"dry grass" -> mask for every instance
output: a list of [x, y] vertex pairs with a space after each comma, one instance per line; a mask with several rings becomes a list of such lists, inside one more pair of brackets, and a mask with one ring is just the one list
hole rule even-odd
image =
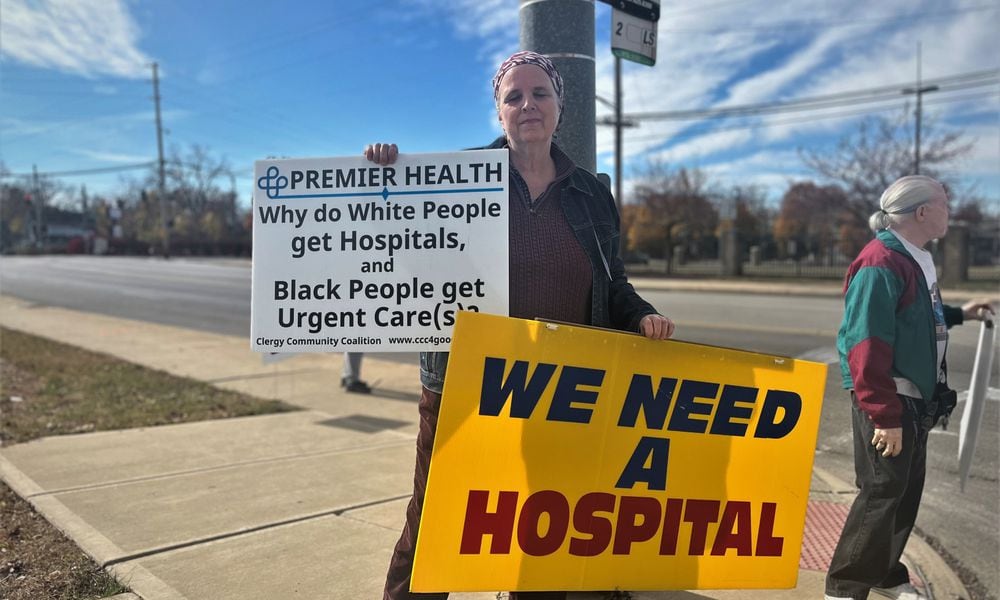
[[[39, 437], [149, 426], [288, 411], [296, 408], [274, 400], [263, 400], [164, 373], [13, 330], [0, 328], [0, 446], [22, 443]], [[128, 591], [5, 485], [0, 482], [0, 600], [92, 600]]]
[[141, 427], [288, 411], [295, 408], [275, 400], [263, 400], [136, 365], [107, 356], [16, 331], [0, 328], [0, 444], [7, 445], [47, 436]]

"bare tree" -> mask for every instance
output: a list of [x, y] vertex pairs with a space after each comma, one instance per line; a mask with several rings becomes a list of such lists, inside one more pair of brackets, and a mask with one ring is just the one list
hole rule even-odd
[[222, 186], [231, 180], [233, 173], [225, 158], [215, 158], [205, 147], [194, 144], [186, 155], [182, 156], [176, 148], [172, 149], [166, 175], [168, 181], [167, 186], [180, 210], [189, 209], [196, 215], [202, 215], [210, 203], [224, 194]]
[[[774, 236], [780, 247], [779, 254], [798, 258], [807, 254], [825, 257], [829, 265], [832, 261], [834, 251], [839, 241], [843, 253], [852, 254], [858, 249], [853, 246], [855, 238], [846, 227], [852, 223], [847, 197], [842, 189], [837, 185], [818, 186], [811, 181], [795, 183], [789, 187], [782, 199], [777, 219], [774, 225]], [[789, 248], [794, 241], [794, 252]]]
[[[174, 245], [182, 252], [201, 252], [206, 245], [245, 238], [248, 234], [244, 227], [237, 206], [233, 171], [226, 159], [214, 156], [206, 147], [195, 144], [186, 152], [172, 147], [166, 167], [165, 193]], [[152, 168], [142, 180], [125, 182], [127, 190], [117, 198], [125, 208], [123, 220], [127, 236], [151, 245], [159, 243], [161, 233], [160, 200], [157, 196], [157, 172]]]
[[690, 246], [697, 245], [702, 239], [713, 235], [719, 217], [711, 200], [704, 171], [681, 168], [674, 171], [660, 163], [651, 163], [646, 169], [643, 182], [636, 187], [634, 194], [639, 204], [630, 216], [628, 234], [632, 247], [666, 258], [668, 273], [673, 257], [674, 246], [680, 243]]
[[[808, 167], [823, 177], [840, 185], [848, 195], [847, 208], [857, 222], [865, 222], [870, 214], [878, 209], [878, 201], [883, 191], [897, 178], [913, 173], [915, 160], [913, 125], [909, 110], [905, 110], [893, 118], [878, 116], [868, 117], [859, 123], [857, 130], [840, 139], [835, 149], [829, 152], [812, 149], [799, 149], [800, 157]], [[924, 122], [921, 149], [921, 172], [941, 180], [940, 169], [970, 151], [974, 142], [966, 140], [961, 131], [938, 132], [932, 123]]]
[[734, 225], [738, 233], [741, 242], [751, 244], [761, 244], [768, 235], [773, 215], [773, 210], [769, 208], [766, 189], [758, 185], [750, 184], [748, 185], [735, 185], [726, 190], [723, 200], [735, 207], [734, 217]]

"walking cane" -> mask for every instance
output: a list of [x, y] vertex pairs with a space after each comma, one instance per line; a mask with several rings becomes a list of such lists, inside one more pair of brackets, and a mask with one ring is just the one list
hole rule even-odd
[[959, 434], [959, 457], [960, 489], [964, 492], [970, 469], [982, 418], [992, 365], [996, 329], [991, 319], [986, 319], [981, 324], [979, 340], [965, 408], [962, 415]]

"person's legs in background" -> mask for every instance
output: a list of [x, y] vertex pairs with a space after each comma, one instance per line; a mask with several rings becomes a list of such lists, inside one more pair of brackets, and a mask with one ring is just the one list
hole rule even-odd
[[343, 371], [341, 381], [341, 387], [345, 388], [348, 392], [368, 394], [371, 390], [370, 386], [360, 378], [363, 353], [347, 352], [344, 356]]

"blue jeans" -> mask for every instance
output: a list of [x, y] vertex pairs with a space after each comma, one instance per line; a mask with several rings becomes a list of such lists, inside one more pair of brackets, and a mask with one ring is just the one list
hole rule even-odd
[[833, 596], [864, 600], [872, 587], [889, 588], [909, 581], [909, 573], [900, 560], [918, 513], [925, 479], [927, 430], [920, 424], [923, 408], [922, 400], [899, 396], [904, 408], [901, 420], [903, 439], [901, 453], [895, 457], [884, 457], [871, 443], [874, 433], [874, 424], [859, 407], [852, 392], [852, 415], [856, 480], [859, 492], [851, 508], [832, 559], [826, 580], [826, 593]]

